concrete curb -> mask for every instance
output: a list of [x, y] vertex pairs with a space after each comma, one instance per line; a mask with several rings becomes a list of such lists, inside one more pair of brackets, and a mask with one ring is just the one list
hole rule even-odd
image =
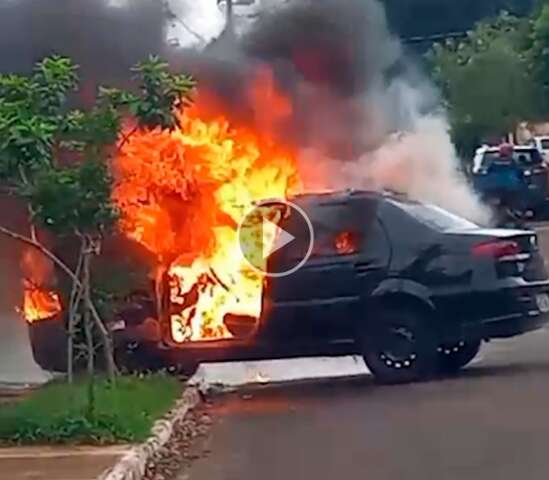
[[267, 386], [272, 387], [304, 383], [323, 382], [366, 377], [371, 375], [362, 358], [358, 356], [340, 356], [338, 357], [307, 357], [303, 358], [209, 363], [201, 364], [196, 372], [189, 381], [189, 385], [196, 387], [204, 395], [216, 394], [234, 391], [238, 389]]
[[147, 463], [169, 442], [174, 430], [174, 426], [184, 418], [190, 410], [197, 406], [201, 399], [197, 389], [189, 387], [184, 392], [182, 397], [167, 417], [156, 422], [151, 431], [151, 435], [147, 441], [140, 445], [134, 447], [130, 450], [111, 468], [101, 474], [97, 480], [141, 480], [145, 474]]

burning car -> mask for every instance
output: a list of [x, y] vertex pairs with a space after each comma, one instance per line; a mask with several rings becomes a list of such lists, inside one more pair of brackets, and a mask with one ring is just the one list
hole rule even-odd
[[[345, 353], [361, 354], [372, 372], [381, 382], [396, 383], [415, 381], [439, 371], [456, 371], [474, 359], [483, 341], [514, 336], [540, 328], [549, 321], [549, 280], [534, 232], [483, 228], [437, 207], [416, 202], [395, 194], [359, 191], [296, 195], [291, 201], [307, 215], [314, 232], [314, 241], [310, 243], [309, 226], [294, 210], [288, 211], [278, 219], [278, 228], [293, 239], [266, 256], [264, 276], [254, 270], [243, 272], [247, 276], [259, 275], [260, 295], [257, 305], [253, 293], [246, 300], [242, 291], [233, 288], [230, 280], [212, 270], [189, 288], [181, 280], [181, 273], [176, 268], [163, 272], [156, 304], [151, 303], [138, 314], [113, 324], [119, 346], [160, 361], [165, 365], [212, 360]], [[30, 324], [35, 351], [41, 350], [39, 344], [58, 337], [46, 331], [63, 329], [57, 320], [48, 320]], [[309, 253], [303, 265], [288, 275], [275, 275], [290, 270], [304, 258], [304, 252]], [[203, 306], [203, 292], [209, 292], [210, 308]], [[43, 367], [49, 366], [45, 358], [37, 358]]]

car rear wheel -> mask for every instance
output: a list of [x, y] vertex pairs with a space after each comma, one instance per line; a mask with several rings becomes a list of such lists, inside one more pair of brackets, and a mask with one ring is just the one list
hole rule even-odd
[[398, 384], [414, 382], [428, 378], [435, 372], [437, 365], [437, 356], [435, 336], [426, 319], [418, 312], [401, 309], [381, 308], [363, 332], [360, 340], [363, 358], [378, 382], [386, 384]]
[[475, 341], [461, 342], [451, 345], [442, 345], [438, 350], [438, 367], [440, 373], [447, 374], [457, 373], [462, 368], [469, 364], [477, 355], [479, 353], [482, 341], [479, 340]]

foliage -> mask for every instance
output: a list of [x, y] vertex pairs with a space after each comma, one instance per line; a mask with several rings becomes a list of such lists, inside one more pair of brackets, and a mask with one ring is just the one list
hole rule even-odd
[[101, 232], [112, 225], [116, 219], [116, 211], [111, 204], [111, 178], [105, 164], [95, 159], [90, 159], [66, 168], [45, 170], [39, 173], [29, 196], [30, 202], [35, 219], [57, 233], [64, 234], [68, 232], [91, 233]]
[[532, 58], [533, 69], [543, 93], [543, 106], [545, 111], [549, 112], [549, 2], [544, 1], [540, 6], [539, 13], [534, 20], [532, 38], [533, 43], [531, 52]]
[[68, 58], [54, 56], [45, 59], [37, 64], [32, 75], [28, 77], [13, 75], [0, 75], [0, 176], [11, 182], [27, 184], [32, 175], [40, 169], [50, 167], [54, 156], [55, 137], [64, 122], [63, 109], [69, 93], [75, 90], [77, 85], [76, 68]]
[[[111, 197], [112, 183], [108, 168], [110, 157], [117, 149], [123, 122], [128, 120], [140, 127], [172, 128], [177, 120], [178, 109], [185, 105], [194, 83], [190, 77], [169, 72], [168, 65], [155, 56], [135, 66], [134, 73], [139, 86], [138, 94], [115, 89], [100, 88], [95, 104], [87, 110], [75, 108], [69, 94], [76, 92], [79, 82], [76, 67], [68, 57], [52, 56], [38, 63], [30, 76], [0, 75], [0, 178], [10, 191], [27, 201], [31, 226], [31, 238], [27, 240], [56, 262], [73, 281], [68, 304], [68, 348], [69, 382], [73, 377], [73, 363], [75, 352], [80, 346], [73, 344], [78, 332], [84, 332], [89, 374], [93, 379], [95, 368], [96, 337], [101, 339], [109, 377], [113, 380], [115, 371], [113, 348], [108, 328], [103, 321], [93, 299], [91, 268], [92, 257], [99, 253], [102, 239], [115, 223], [117, 212]], [[39, 243], [36, 233], [36, 226], [41, 226], [59, 236], [76, 237], [80, 243], [80, 252], [76, 264], [69, 266]], [[94, 400], [93, 381], [89, 393], [90, 407]], [[3, 233], [19, 239], [24, 238], [4, 229]]]
[[[109, 199], [110, 179], [105, 165], [112, 148], [119, 137], [123, 119], [128, 115], [132, 115], [140, 126], [171, 128], [176, 120], [175, 111], [186, 103], [194, 82], [190, 76], [170, 73], [167, 64], [156, 57], [152, 57], [133, 68], [140, 94], [100, 87], [96, 104], [87, 111], [69, 108], [69, 94], [78, 88], [77, 68], [68, 58], [53, 56], [39, 62], [31, 76], [0, 75], [0, 176], [31, 202], [36, 219], [46, 227], [65, 234], [94, 230], [100, 232], [112, 223], [115, 213]], [[81, 164], [66, 166], [59, 159], [66, 150], [75, 152], [85, 161]], [[81, 188], [85, 191], [78, 195]]]
[[115, 105], [127, 107], [133, 116], [137, 119], [140, 126], [149, 127], [173, 128], [177, 120], [174, 111], [184, 106], [188, 101], [188, 93], [195, 87], [195, 83], [191, 76], [169, 73], [168, 64], [162, 61], [159, 57], [152, 56], [145, 62], [141, 62], [132, 69], [135, 77], [139, 84], [139, 96], [115, 89], [101, 89], [100, 94], [101, 98], [111, 102]]
[[60, 383], [52, 383], [37, 391], [27, 398], [18, 403], [1, 407], [0, 412], [0, 441], [25, 444], [44, 443], [76, 443], [109, 444], [120, 442], [136, 442], [144, 440], [150, 433], [153, 422], [168, 411], [181, 393], [181, 385], [177, 380], [166, 375], [159, 374], [143, 378], [133, 377], [120, 378], [115, 388], [106, 380], [101, 380], [96, 383], [96, 402], [94, 416], [89, 416], [87, 412], [87, 386], [85, 382], [79, 381], [71, 385]]
[[444, 44], [435, 45], [429, 55], [429, 59], [433, 67], [433, 75], [445, 96], [452, 124], [455, 141], [462, 151], [468, 151], [491, 136], [502, 136], [513, 129], [519, 121], [538, 117], [542, 114], [539, 101], [539, 89], [531, 67], [531, 22], [527, 19], [519, 19], [504, 12], [491, 22], [480, 23], [463, 41], [449, 41]]

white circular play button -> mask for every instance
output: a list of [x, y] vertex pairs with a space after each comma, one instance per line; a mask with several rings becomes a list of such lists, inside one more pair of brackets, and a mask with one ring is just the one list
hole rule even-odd
[[240, 249], [244, 258], [253, 269], [271, 277], [280, 277], [289, 275], [295, 272], [306, 263], [312, 252], [314, 244], [314, 237], [313, 226], [303, 209], [290, 202], [278, 200], [274, 201], [263, 201], [250, 210], [244, 218], [239, 227], [239, 239]]

